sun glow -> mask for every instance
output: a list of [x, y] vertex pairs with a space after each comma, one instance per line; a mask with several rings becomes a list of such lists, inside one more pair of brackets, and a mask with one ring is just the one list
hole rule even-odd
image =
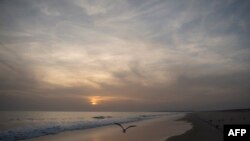
[[111, 101], [111, 103], [115, 101], [128, 100], [128, 99], [132, 100], [131, 99], [126, 97], [122, 97], [106, 96], [87, 96], [89, 97], [85, 97], [83, 98], [87, 99], [90, 105], [94, 106], [107, 103], [108, 102], [110, 103]]
[[99, 105], [102, 103], [115, 101], [119, 100], [123, 100], [128, 98], [117, 97], [107, 96], [90, 96], [88, 97], [87, 98], [89, 103], [94, 106]]
[[99, 96], [91, 96], [90, 98], [89, 96], [89, 101], [91, 105], [98, 105], [100, 101], [101, 100], [103, 99]]
[[94, 99], [92, 100], [91, 101], [92, 106], [93, 105], [97, 105], [98, 104], [96, 100]]

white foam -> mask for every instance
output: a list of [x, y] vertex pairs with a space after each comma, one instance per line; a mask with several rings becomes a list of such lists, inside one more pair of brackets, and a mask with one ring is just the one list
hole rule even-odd
[[28, 126], [11, 129], [0, 132], [0, 141], [13, 141], [27, 139], [46, 135], [59, 133], [64, 131], [79, 130], [93, 128], [103, 126], [110, 125], [116, 122], [123, 123], [138, 121], [142, 120], [155, 118], [163, 116], [162, 114], [160, 114], [155, 115], [142, 115], [134, 117], [120, 118], [111, 118], [97, 119], [90, 121], [83, 121], [67, 123], [50, 123], [45, 125], [37, 126]]

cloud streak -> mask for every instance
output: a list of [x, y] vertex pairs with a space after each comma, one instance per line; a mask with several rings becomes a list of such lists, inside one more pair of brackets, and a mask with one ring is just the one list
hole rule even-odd
[[[0, 98], [2, 110], [10, 109], [29, 110], [98, 110], [102, 111], [113, 110], [138, 110], [142, 111], [153, 110], [196, 110], [238, 108], [249, 108], [250, 95], [248, 95], [250, 70], [249, 29], [250, 18], [248, 13], [250, 4], [247, 0], [240, 1], [228, 0], [207, 2], [194, 0], [180, 1], [168, 0], [170, 1], [119, 0], [115, 1], [83, 0], [65, 1], [67, 0], [37, 1], [24, 0], [20, 1], [12, 1], [2, 0], [0, 6], [1, 11], [0, 18], [0, 39], [1, 43], [0, 54], [0, 76], [2, 80], [0, 84]], [[92, 107], [85, 98], [99, 96], [103, 99], [110, 97], [117, 100], [111, 100], [101, 106]]]

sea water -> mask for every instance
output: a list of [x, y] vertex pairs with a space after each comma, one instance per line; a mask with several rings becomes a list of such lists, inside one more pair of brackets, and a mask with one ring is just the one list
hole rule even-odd
[[51, 112], [29, 111], [5, 111], [0, 113], [0, 141], [12, 141], [32, 138], [46, 135], [59, 133], [64, 131], [79, 130], [93, 128], [103, 126], [110, 125], [116, 122], [124, 123], [143, 120], [162, 117], [163, 116], [168, 116], [173, 115], [179, 113], [169, 112]]

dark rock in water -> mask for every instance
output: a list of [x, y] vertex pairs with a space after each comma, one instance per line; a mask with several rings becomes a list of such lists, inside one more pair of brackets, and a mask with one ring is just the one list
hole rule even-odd
[[91, 118], [100, 119], [105, 119], [105, 117], [103, 116], [96, 116]]
[[112, 118], [112, 116], [96, 116], [94, 117], [91, 118], [99, 119]]

